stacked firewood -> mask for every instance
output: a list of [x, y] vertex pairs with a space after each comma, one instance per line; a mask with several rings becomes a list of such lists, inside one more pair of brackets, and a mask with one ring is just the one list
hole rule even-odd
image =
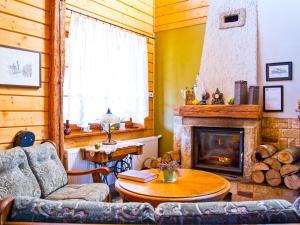
[[266, 181], [269, 185], [274, 186], [278, 186], [283, 183], [290, 189], [296, 190], [300, 190], [300, 147], [295, 146], [284, 149], [280, 151], [274, 146], [269, 144], [265, 144], [257, 147], [257, 148], [252, 155], [252, 161], [255, 163], [252, 169], [252, 173], [251, 177], [254, 182], [260, 184]]

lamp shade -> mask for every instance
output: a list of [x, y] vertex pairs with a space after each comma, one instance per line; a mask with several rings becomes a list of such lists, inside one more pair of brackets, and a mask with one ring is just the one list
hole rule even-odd
[[112, 113], [109, 108], [108, 109], [107, 113], [103, 115], [100, 119], [100, 123], [103, 124], [114, 124], [120, 122], [120, 121], [119, 117], [113, 114]]

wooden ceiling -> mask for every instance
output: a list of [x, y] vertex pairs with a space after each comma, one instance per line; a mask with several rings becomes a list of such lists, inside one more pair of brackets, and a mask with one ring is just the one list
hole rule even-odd
[[173, 29], [201, 24], [206, 23], [206, 19], [208, 10], [208, 0], [156, 0], [155, 5], [155, 32], [158, 32]]

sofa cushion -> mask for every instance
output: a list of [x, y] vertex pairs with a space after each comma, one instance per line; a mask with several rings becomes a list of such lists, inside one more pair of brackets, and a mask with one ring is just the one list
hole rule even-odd
[[24, 196], [41, 197], [41, 190], [38, 183], [29, 166], [27, 160], [27, 158], [23, 150], [19, 146], [8, 150], [0, 151], [0, 199], [9, 196]]
[[46, 222], [67, 223], [110, 224], [124, 224], [128, 223], [137, 224], [152, 224], [155, 222], [154, 217], [154, 208], [148, 203], [107, 203], [79, 201], [53, 201], [34, 198], [18, 197], [15, 201], [12, 210], [10, 220], [20, 222]]
[[23, 148], [28, 158], [29, 164], [40, 185], [42, 193], [42, 197], [47, 197], [49, 194], [66, 185], [68, 181], [67, 175], [65, 170], [57, 154], [55, 147], [50, 142], [44, 142], [46, 143], [36, 145], [29, 147]]
[[88, 184], [84, 185], [76, 184], [70, 184], [63, 187], [48, 195], [46, 199], [51, 200], [69, 200], [98, 201], [102, 201], [108, 196], [109, 192], [109, 188], [106, 184], [100, 183], [96, 183], [94, 184]]
[[293, 204], [293, 206], [297, 211], [297, 212], [300, 217], [300, 195], [295, 201]]
[[288, 202], [284, 200], [267, 200], [265, 201], [232, 202], [218, 202], [196, 203], [163, 203], [158, 206], [155, 211], [155, 216], [158, 224], [192, 224], [190, 225], [199, 224], [255, 224], [278, 223], [295, 223], [300, 221], [300, 217], [298, 216], [294, 207]]

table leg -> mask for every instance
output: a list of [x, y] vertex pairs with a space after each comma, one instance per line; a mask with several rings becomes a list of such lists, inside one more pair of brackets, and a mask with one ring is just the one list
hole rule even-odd
[[128, 155], [123, 159], [116, 161], [115, 165], [114, 166], [114, 172], [116, 179], [118, 175], [118, 174], [125, 171], [130, 170], [132, 167], [132, 157], [130, 153], [129, 155]]

